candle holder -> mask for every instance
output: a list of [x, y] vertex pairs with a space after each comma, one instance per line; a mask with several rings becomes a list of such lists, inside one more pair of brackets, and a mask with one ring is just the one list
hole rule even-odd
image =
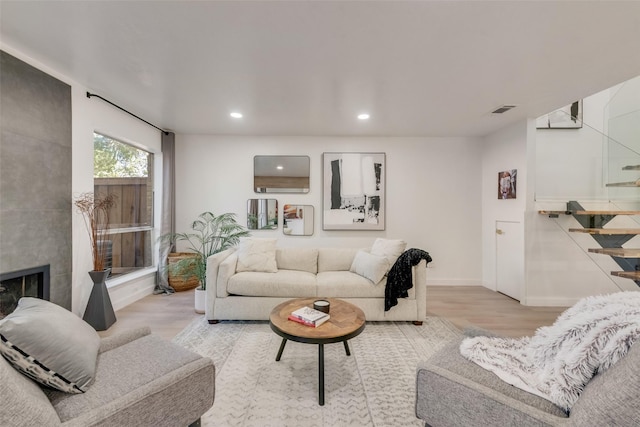
[[329, 313], [330, 309], [330, 302], [327, 300], [315, 300], [313, 304], [313, 308], [317, 310], [325, 313]]

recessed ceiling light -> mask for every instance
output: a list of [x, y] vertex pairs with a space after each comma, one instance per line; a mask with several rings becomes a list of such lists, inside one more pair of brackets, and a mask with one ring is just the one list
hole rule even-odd
[[283, 170], [285, 168], [281, 165], [278, 165], [276, 168], [279, 170]]
[[237, 112], [231, 112], [230, 115], [231, 117], [236, 118], [241, 118], [244, 116], [241, 113]]
[[358, 119], [362, 120], [366, 120], [370, 118], [370, 115], [366, 113], [362, 113], [364, 114], [360, 114], [356, 117], [358, 117]]

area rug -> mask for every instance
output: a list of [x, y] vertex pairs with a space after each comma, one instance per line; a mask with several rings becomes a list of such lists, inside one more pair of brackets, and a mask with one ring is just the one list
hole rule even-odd
[[428, 317], [421, 327], [407, 322], [368, 322], [360, 335], [349, 341], [352, 356], [347, 356], [342, 343], [325, 345], [325, 406], [318, 406], [318, 346], [289, 341], [279, 362], [274, 361], [282, 339], [270, 330], [268, 322], [222, 322], [211, 326], [204, 318], [195, 320], [174, 338], [175, 342], [206, 357], [212, 358], [216, 367], [215, 405], [202, 417], [202, 426], [320, 426], [424, 426], [415, 416], [415, 388], [416, 366], [448, 342], [461, 335], [458, 329], [448, 321], [435, 317]]

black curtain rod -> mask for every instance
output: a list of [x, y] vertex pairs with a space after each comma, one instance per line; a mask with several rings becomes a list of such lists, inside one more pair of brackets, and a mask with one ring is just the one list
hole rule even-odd
[[125, 109], [119, 106], [97, 94], [93, 94], [87, 91], [86, 94], [87, 98], [96, 97], [121, 110], [126, 113], [147, 124], [148, 125], [153, 127], [157, 129], [167, 135], [169, 134], [169, 132], [165, 130], [160, 128], [136, 115]]

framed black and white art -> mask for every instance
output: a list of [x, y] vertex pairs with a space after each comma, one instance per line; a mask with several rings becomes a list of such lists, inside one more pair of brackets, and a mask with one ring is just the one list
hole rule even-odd
[[580, 100], [540, 117], [536, 121], [536, 129], [575, 129], [582, 128], [583, 111], [582, 106], [583, 102]]
[[385, 158], [385, 153], [330, 153], [323, 153], [323, 230], [385, 230], [385, 177], [386, 173]]

